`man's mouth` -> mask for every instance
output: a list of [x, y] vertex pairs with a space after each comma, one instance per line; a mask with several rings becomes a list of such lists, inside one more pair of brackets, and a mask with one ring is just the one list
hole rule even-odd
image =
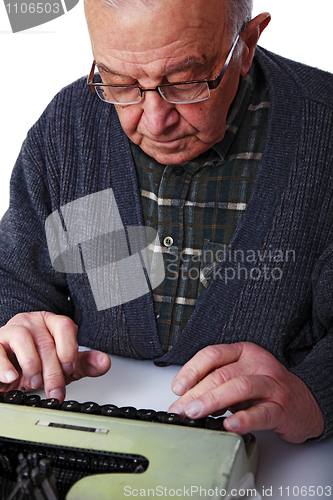
[[153, 138], [146, 136], [147, 139], [156, 145], [163, 147], [169, 148], [169, 147], [173, 148], [179, 144], [186, 136], [179, 137], [173, 138]]

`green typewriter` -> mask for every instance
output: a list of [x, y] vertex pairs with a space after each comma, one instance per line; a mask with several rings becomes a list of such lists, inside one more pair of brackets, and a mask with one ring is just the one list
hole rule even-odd
[[117, 500], [129, 497], [169, 497], [173, 496], [196, 499], [210, 497], [216, 499], [237, 498], [236, 490], [247, 475], [255, 473], [257, 461], [257, 447], [255, 437], [251, 434], [240, 436], [223, 430], [223, 417], [217, 418], [210, 417], [198, 420], [185, 419], [181, 422], [178, 415], [146, 409], [108, 405], [101, 406], [92, 402], [65, 401], [62, 405], [56, 399], [45, 399], [16, 390], [0, 396], [0, 482], [1, 500]]

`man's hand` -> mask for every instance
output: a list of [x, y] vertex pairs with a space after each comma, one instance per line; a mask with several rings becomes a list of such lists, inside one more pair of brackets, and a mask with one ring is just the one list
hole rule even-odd
[[0, 329], [0, 392], [6, 392], [12, 389], [28, 390], [45, 388], [46, 398], [57, 398], [61, 403], [65, 397], [65, 385], [86, 376], [93, 377], [100, 376], [107, 372], [110, 367], [110, 360], [107, 354], [97, 351], [90, 351], [78, 352], [77, 335], [77, 326], [70, 318], [47, 312], [31, 312], [29, 313], [21, 313], [12, 318], [7, 324]]
[[320, 436], [324, 429], [324, 421], [322, 413], [312, 394], [303, 381], [291, 373], [263, 348], [251, 343], [235, 343], [237, 344], [209, 346], [198, 352], [189, 362], [185, 364], [176, 376], [172, 384], [173, 391], [181, 397], [167, 410], [191, 418], [199, 418], [212, 414], [222, 414], [228, 409], [234, 413], [223, 422], [226, 430], [242, 434], [253, 431], [271, 429], [287, 441], [299, 443], [311, 438]]

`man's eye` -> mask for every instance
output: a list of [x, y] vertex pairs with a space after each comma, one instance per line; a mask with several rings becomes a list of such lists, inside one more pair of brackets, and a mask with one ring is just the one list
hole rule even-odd
[[102, 70], [103, 69], [99, 69], [99, 73], [102, 81], [104, 84], [113, 85], [119, 85], [124, 86], [135, 85], [136, 81], [131, 78], [124, 77], [119, 75], [114, 75]]
[[198, 83], [187, 83], [185, 84], [173, 85], [173, 88], [177, 90], [184, 91], [189, 91], [198, 87]]

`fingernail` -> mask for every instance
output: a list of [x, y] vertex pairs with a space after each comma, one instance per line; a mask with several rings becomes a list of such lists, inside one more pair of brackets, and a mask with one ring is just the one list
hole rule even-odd
[[228, 430], [235, 432], [239, 429], [240, 425], [240, 422], [238, 418], [234, 416], [230, 416], [232, 417], [228, 417], [225, 421], [225, 424], [227, 424]]
[[102, 352], [97, 356], [97, 361], [98, 365], [100, 363], [104, 363], [106, 358], [106, 354]]
[[30, 385], [32, 389], [38, 389], [42, 388], [43, 384], [43, 382], [42, 375], [40, 374], [33, 376], [30, 381]]
[[174, 381], [172, 385], [172, 389], [175, 394], [181, 396], [179, 395], [183, 395], [187, 390], [187, 387], [183, 379], [179, 378]]
[[202, 405], [200, 401], [196, 400], [195, 400], [185, 405], [184, 409], [187, 416], [194, 418], [200, 414], [202, 410]]
[[14, 382], [17, 378], [18, 377], [18, 373], [13, 370], [7, 370], [3, 375], [4, 380], [6, 383], [10, 383]]
[[168, 409], [168, 413], [175, 413], [181, 416], [184, 416], [184, 408], [182, 406], [175, 404], [174, 404]]
[[67, 363], [69, 364], [62, 364], [62, 369], [64, 374], [67, 375], [71, 375], [73, 372], [73, 364], [71, 363]]
[[57, 399], [61, 401], [64, 399], [65, 395], [65, 393], [63, 389], [55, 389], [49, 392], [49, 398], [52, 398]]

